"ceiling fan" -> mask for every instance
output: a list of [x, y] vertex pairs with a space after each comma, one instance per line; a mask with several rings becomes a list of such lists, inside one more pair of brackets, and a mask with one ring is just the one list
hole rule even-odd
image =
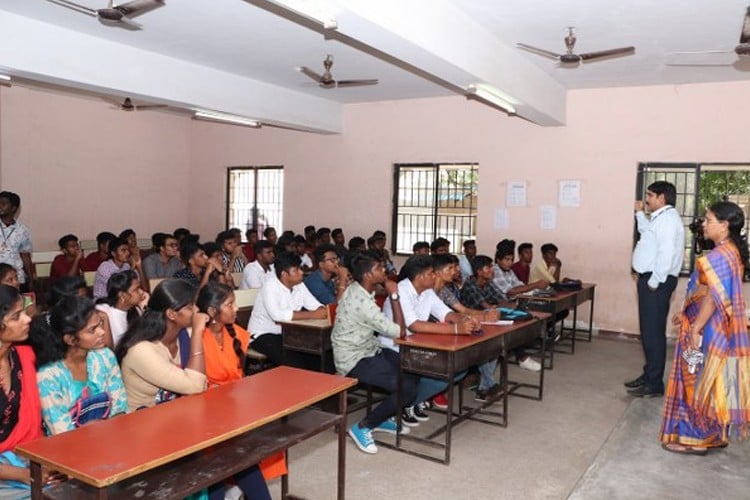
[[331, 70], [333, 63], [333, 56], [328, 54], [323, 62], [325, 72], [321, 75], [307, 67], [303, 66], [296, 69], [317, 82], [321, 88], [327, 89], [336, 88], [373, 85], [378, 84], [378, 79], [335, 80], [332, 75]]
[[48, 1], [75, 11], [95, 17], [103, 24], [108, 25], [124, 27], [130, 29], [140, 29], [141, 25], [133, 21], [131, 18], [142, 14], [153, 9], [164, 5], [164, 0], [134, 0], [118, 5], [114, 5], [114, 0], [109, 0], [107, 8], [94, 9], [68, 0], [46, 0]]
[[141, 105], [137, 105], [133, 102], [131, 98], [127, 97], [121, 102], [112, 100], [111, 102], [116, 106], [116, 108], [126, 112], [139, 111], [151, 109], [165, 108], [169, 106], [165, 105], [155, 104]]
[[729, 66], [733, 65], [738, 69], [742, 69], [738, 66], [750, 64], [750, 7], [747, 7], [744, 18], [740, 35], [739, 44], [732, 50], [710, 50], [686, 52], [676, 52], [666, 54], [665, 63], [668, 66]]
[[567, 49], [564, 54], [560, 54], [523, 43], [516, 43], [517, 47], [535, 54], [554, 59], [559, 61], [563, 67], [576, 67], [582, 62], [595, 61], [601, 59], [622, 56], [631, 55], [635, 53], [635, 47], [631, 46], [578, 54], [574, 53], [575, 44], [577, 40], [574, 27], [567, 27], [567, 36], [563, 39]]

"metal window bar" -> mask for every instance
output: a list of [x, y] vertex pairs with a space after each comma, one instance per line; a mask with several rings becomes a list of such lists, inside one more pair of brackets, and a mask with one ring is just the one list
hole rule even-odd
[[226, 221], [227, 227], [238, 227], [246, 230], [255, 226], [261, 232], [263, 228], [273, 225], [280, 231], [283, 219], [283, 167], [229, 167], [227, 171], [227, 212]]

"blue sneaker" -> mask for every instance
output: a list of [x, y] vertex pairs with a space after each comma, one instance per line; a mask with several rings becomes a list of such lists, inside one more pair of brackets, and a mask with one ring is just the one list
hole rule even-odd
[[372, 430], [368, 428], [361, 428], [356, 422], [348, 431], [349, 435], [360, 450], [369, 454], [374, 454], [378, 451], [372, 436]]
[[[397, 425], [393, 416], [383, 422], [373, 429], [372, 428], [372, 432], [385, 432], [391, 434], [397, 434]], [[410, 433], [410, 428], [402, 426], [400, 432], [404, 435]]]

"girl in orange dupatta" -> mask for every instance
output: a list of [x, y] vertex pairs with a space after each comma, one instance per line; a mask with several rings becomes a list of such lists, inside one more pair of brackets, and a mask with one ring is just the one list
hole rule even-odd
[[[206, 313], [210, 319], [208, 326], [203, 333], [203, 348], [206, 367], [206, 375], [210, 385], [220, 385], [241, 379], [244, 375], [245, 354], [249, 345], [250, 335], [245, 329], [235, 324], [238, 309], [232, 289], [224, 284], [210, 282], [200, 290], [196, 302], [200, 311]], [[269, 480], [286, 474], [287, 470], [284, 451], [261, 460], [259, 465], [265, 479]]]
[[[750, 420], [750, 344], [748, 340], [742, 282], [745, 267], [748, 263], [748, 242], [741, 234], [745, 219], [742, 210], [734, 203], [718, 202], [707, 210], [703, 226], [704, 235], [715, 243], [716, 247], [708, 254], [697, 259], [695, 269], [689, 283], [682, 314], [675, 316], [673, 323], [680, 328], [673, 367], [666, 392], [662, 426], [660, 436], [664, 449], [672, 452], [703, 455], [711, 448], [727, 447], [731, 427], [744, 437]], [[690, 365], [683, 356], [687, 353], [702, 353], [703, 361]]]

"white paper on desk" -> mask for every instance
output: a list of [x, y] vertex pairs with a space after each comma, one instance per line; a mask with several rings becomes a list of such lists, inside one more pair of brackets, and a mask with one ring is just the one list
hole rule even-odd
[[526, 206], [526, 198], [527, 190], [525, 181], [509, 181], [507, 185], [507, 189], [506, 206], [511, 207], [521, 207]]
[[512, 325], [514, 324], [513, 320], [498, 320], [496, 321], [482, 321], [481, 324], [484, 325], [490, 325], [505, 326]]
[[553, 205], [540, 205], [541, 225], [541, 229], [546, 230], [552, 230], [556, 229], [556, 207]]
[[580, 180], [561, 180], [559, 183], [559, 192], [558, 205], [561, 207], [580, 207], [581, 199], [581, 192], [580, 194], [581, 184]]
[[501, 207], [496, 207], [494, 215], [494, 225], [495, 229], [500, 230], [505, 230], [509, 228], [509, 214], [507, 208]]

